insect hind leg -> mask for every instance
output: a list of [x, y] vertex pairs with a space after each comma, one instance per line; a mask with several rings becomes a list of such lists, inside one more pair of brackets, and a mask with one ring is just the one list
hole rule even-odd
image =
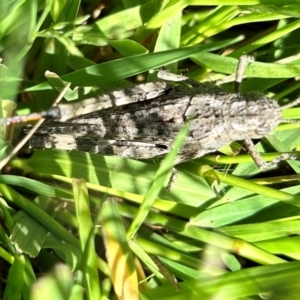
[[170, 72], [163, 70], [161, 70], [157, 72], [157, 77], [160, 79], [165, 80], [163, 81], [179, 82], [185, 83], [190, 85], [194, 88], [197, 88], [202, 86], [203, 84], [195, 80], [182, 75], [174, 74]]

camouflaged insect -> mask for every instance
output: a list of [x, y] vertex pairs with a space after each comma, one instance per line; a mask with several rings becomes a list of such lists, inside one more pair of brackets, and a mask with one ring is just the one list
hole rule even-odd
[[[232, 93], [226, 92], [212, 84], [202, 84], [186, 77], [169, 73], [161, 70], [157, 76], [164, 80], [186, 83], [186, 86], [162, 82], [147, 83], [109, 93], [96, 98], [89, 99], [73, 104], [61, 104], [39, 115], [46, 117], [52, 117], [56, 119], [45, 122], [36, 132], [29, 141], [30, 148], [34, 149], [43, 148], [54, 148], [68, 150], [78, 150], [107, 155], [114, 155], [127, 158], [144, 159], [162, 156], [169, 152], [173, 141], [185, 122], [189, 120], [189, 133], [179, 154], [176, 163], [203, 156], [208, 153], [215, 152], [221, 147], [237, 140], [244, 140], [249, 151], [257, 165], [261, 168], [266, 168], [288, 158], [295, 159], [284, 153], [270, 163], [266, 163], [256, 150], [251, 139], [259, 139], [271, 132], [282, 122], [293, 122], [293, 120], [282, 120], [282, 112], [284, 108], [293, 106], [299, 103], [299, 99], [281, 108], [277, 102], [257, 92], [243, 93], [238, 92]], [[21, 116], [17, 121], [23, 121]]]

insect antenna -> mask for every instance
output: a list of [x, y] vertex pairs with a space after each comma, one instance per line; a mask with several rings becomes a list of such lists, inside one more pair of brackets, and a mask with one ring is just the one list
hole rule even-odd
[[284, 123], [295, 124], [300, 124], [300, 120], [288, 119], [282, 119], [280, 123]]
[[[279, 111], [283, 111], [285, 109], [289, 108], [294, 107], [299, 104], [300, 104], [300, 97], [295, 100], [289, 103], [278, 108]], [[300, 121], [299, 120], [289, 119], [282, 119], [281, 122], [282, 123], [296, 124], [300, 124]]]
[[299, 98], [295, 100], [290, 103], [287, 104], [280, 107], [279, 110], [281, 111], [287, 108], [295, 107], [296, 105], [300, 104], [300, 96]]

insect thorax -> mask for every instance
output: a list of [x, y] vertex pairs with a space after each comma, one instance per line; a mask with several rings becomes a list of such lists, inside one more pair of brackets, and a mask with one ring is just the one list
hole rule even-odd
[[261, 138], [275, 129], [281, 120], [281, 111], [277, 102], [259, 93], [254, 92], [241, 94], [237, 93], [228, 93], [218, 94], [212, 99], [208, 101], [204, 104], [201, 100], [201, 96], [197, 96], [192, 99], [191, 104], [186, 113], [187, 118], [192, 118], [190, 129], [195, 139], [200, 139], [205, 128], [209, 128], [209, 136], [213, 139], [220, 141], [224, 141], [225, 144], [237, 140]]

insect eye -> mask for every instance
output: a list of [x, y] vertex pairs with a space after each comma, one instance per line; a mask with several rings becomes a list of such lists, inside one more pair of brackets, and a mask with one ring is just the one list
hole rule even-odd
[[267, 123], [262, 123], [264, 124], [260, 124], [256, 129], [256, 133], [260, 135], [267, 135], [265, 134], [269, 133], [270, 129], [270, 125]]

